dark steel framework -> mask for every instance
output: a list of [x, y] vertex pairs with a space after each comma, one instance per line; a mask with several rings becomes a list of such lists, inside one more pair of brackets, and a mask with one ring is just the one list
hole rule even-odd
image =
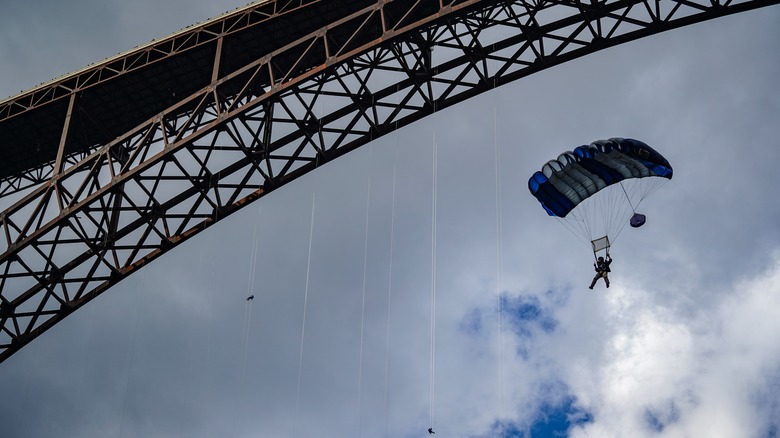
[[697, 0], [537, 1], [439, 0], [276, 0], [251, 5], [0, 102], [0, 200], [12, 205], [0, 213], [0, 363], [78, 308], [140, 268], [231, 213], [321, 165], [401, 127], [488, 90], [574, 58], [652, 34], [725, 15], [776, 4], [779, 0], [707, 1]]

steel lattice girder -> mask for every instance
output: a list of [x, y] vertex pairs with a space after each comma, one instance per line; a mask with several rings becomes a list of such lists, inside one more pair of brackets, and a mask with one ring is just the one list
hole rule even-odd
[[327, 162], [396, 129], [483, 92], [554, 65], [634, 39], [708, 19], [777, 3], [769, 0], [723, 3], [659, 0], [653, 1], [625, 0], [588, 3], [565, 1], [452, 1], [430, 9], [432, 2], [380, 0], [220, 77], [126, 133], [50, 174], [54, 175], [0, 215], [0, 362], [87, 302], [175, 246], [260, 197]]

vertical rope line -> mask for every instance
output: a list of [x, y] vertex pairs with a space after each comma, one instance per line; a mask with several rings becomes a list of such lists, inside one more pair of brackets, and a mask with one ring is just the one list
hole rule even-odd
[[[437, 253], [436, 248], [437, 232], [436, 228], [437, 220], [437, 175], [438, 153], [435, 121], [434, 126], [432, 142], [432, 192], [431, 199], [432, 203], [431, 210], [431, 278], [430, 332], [430, 379], [429, 398], [430, 402], [429, 423], [429, 427], [433, 428], [435, 408], [435, 347], [436, 341], [435, 337], [436, 333], [436, 260]], [[436, 112], [436, 108], [434, 104], [434, 115]], [[431, 58], [433, 57], [433, 53], [431, 49]], [[430, 63], [433, 64], [432, 58]]]
[[436, 330], [436, 288], [437, 246], [437, 231], [436, 227], [437, 221], [437, 170], [438, 155], [436, 133], [434, 130], [433, 136], [432, 159], [432, 194], [431, 199], [432, 203], [431, 210], [431, 262], [430, 321], [430, 360], [429, 383], [429, 427], [433, 427], [435, 407], [435, 356]]
[[[207, 348], [205, 356], [198, 350], [197, 356], [200, 360], [192, 360], [192, 374], [189, 380], [191, 380], [186, 386], [190, 398], [194, 398], [195, 389], [197, 388], [196, 382], [200, 383], [207, 379], [208, 366], [211, 352], [210, 348], [212, 316], [213, 292], [211, 285], [213, 281], [214, 263], [215, 258], [212, 252], [201, 250], [197, 267], [197, 272], [203, 277], [205, 277], [206, 267], [209, 266], [210, 277], [208, 278], [209, 282], [202, 281], [199, 286], [209, 292], [209, 309], [207, 329]], [[183, 433], [183, 426], [187, 410], [182, 407], [179, 416], [179, 425], [178, 432], [176, 436], [181, 437]], [[211, 244], [209, 247], [212, 251], [216, 246], [216, 232], [213, 228], [209, 233], [211, 237]], [[203, 192], [203, 199], [208, 199], [208, 194], [211, 188], [211, 182], [209, 180], [207, 189]], [[202, 227], [201, 231], [205, 231], [209, 217], [202, 219]], [[207, 266], [206, 259], [207, 255], [210, 261]], [[201, 335], [196, 333], [195, 337], [199, 339]]]
[[[133, 366], [134, 360], [138, 328], [139, 310], [141, 299], [135, 299], [135, 307], [133, 315], [133, 327], [130, 345], [128, 349], [128, 368], [125, 382], [125, 386], [122, 407], [119, 436], [121, 438], [123, 434], [123, 430], [125, 422], [125, 415], [129, 390], [129, 384]], [[139, 292], [145, 290], [146, 280], [146, 275], [142, 275], [141, 287]]]
[[[258, 207], [257, 219], [254, 224], [252, 250], [250, 261], [247, 291], [247, 298], [253, 294], [254, 290], [254, 284], [256, 275], [258, 243], [257, 238], [258, 230], [258, 226], [262, 209], [262, 203]], [[241, 381], [242, 387], [245, 382], [245, 374], [251, 324], [252, 300], [247, 299], [246, 303], [242, 351]]]
[[357, 411], [357, 436], [362, 436], [361, 431], [361, 415], [362, 393], [363, 354], [364, 342], [365, 320], [365, 312], [367, 280], [368, 241], [369, 233], [369, 218], [371, 190], [371, 171], [370, 167], [371, 163], [372, 149], [369, 144], [369, 165], [367, 181], [366, 206], [364, 240], [364, 251], [363, 270], [362, 289], [361, 312], [360, 340], [359, 349], [358, 386]]
[[257, 234], [259, 219], [262, 203], [258, 209], [258, 220], [254, 221], [252, 245], [250, 260], [249, 265], [249, 273], [248, 277], [247, 292], [250, 296], [254, 287], [255, 272], [257, 253]]
[[389, 272], [388, 284], [387, 305], [386, 343], [384, 394], [385, 410], [385, 436], [388, 437], [389, 427], [389, 366], [390, 344], [391, 310], [392, 283], [393, 273], [394, 234], [395, 224], [397, 167], [398, 163], [398, 149], [396, 149], [396, 154], [393, 171], [392, 197], [391, 206], [391, 232], [390, 239]]
[[[83, 405], [84, 389], [85, 382], [87, 357], [89, 352], [89, 347], [91, 343], [94, 331], [95, 319], [95, 306], [86, 306], [88, 322], [87, 334], [83, 338], [84, 341], [82, 350], [81, 363], [81, 367], [79, 375], [79, 380], [78, 391], [75, 399], [77, 404]], [[33, 370], [31, 366], [29, 370]]]
[[245, 316], [244, 333], [244, 339], [242, 355], [242, 361], [241, 380], [242, 386], [245, 381], [245, 374], [247, 357], [248, 353], [248, 349], [250, 333], [252, 312], [252, 301], [247, 299], [246, 306]]
[[[385, 418], [385, 438], [389, 433], [389, 366], [390, 344], [391, 310], [392, 283], [393, 271], [394, 241], [395, 226], [396, 198], [397, 171], [399, 156], [399, 137], [396, 132], [394, 146], [396, 151], [393, 169], [391, 209], [391, 222], [390, 245], [388, 276], [387, 305], [386, 340], [385, 363], [384, 390]], [[400, 103], [400, 90], [397, 85], [395, 94], [397, 107]], [[394, 131], [398, 131], [398, 121], [396, 118]]]
[[[249, 326], [249, 321], [251, 318], [251, 303], [248, 299], [245, 305], [245, 309], [243, 322], [241, 344], [240, 365], [239, 386], [238, 393], [243, 391], [245, 379], [245, 367], [248, 348]], [[241, 414], [239, 410], [234, 410], [234, 419], [231, 423], [230, 435], [236, 435], [236, 429], [238, 426], [240, 415]]]
[[[502, 225], [501, 192], [500, 153], [498, 135], [498, 123], [497, 104], [494, 104], [494, 143], [495, 165], [495, 189], [496, 211], [496, 286], [497, 308], [498, 338], [498, 398], [499, 436], [503, 437], [504, 433], [503, 428], [503, 410], [504, 406], [503, 379], [503, 304], [501, 296], [502, 292], [502, 266], [503, 262], [502, 257], [503, 250], [502, 243]], [[497, 98], [497, 93], [494, 93]]]
[[312, 202], [310, 226], [310, 231], [308, 247], [307, 264], [303, 309], [299, 359], [299, 365], [296, 398], [296, 405], [293, 426], [293, 437], [295, 437], [299, 407], [301, 386], [302, 368], [303, 359], [307, 306], [309, 287], [311, 260], [314, 220], [315, 216], [316, 190], [312, 197]]
[[[207, 375], [203, 378], [207, 377], [212, 358], [211, 344], [213, 333], [213, 313], [215, 289], [214, 285], [216, 257], [211, 257], [210, 261], [209, 284], [209, 300], [208, 323], [207, 341], [206, 360], [206, 366], [204, 371]], [[217, 234], [216, 231], [212, 231], [212, 240], [211, 249], [216, 247]], [[214, 212], [215, 222], [218, 220], [218, 209], [215, 208]], [[207, 193], [211, 191], [211, 181], [209, 181]]]
[[[201, 371], [203, 375], [201, 377], [201, 382], [207, 382], [213, 380], [208, 377], [213, 366], [212, 348], [215, 290], [215, 269], [217, 257], [210, 256], [208, 283], [206, 286], [208, 293], [209, 304], [208, 304], [206, 352], [204, 361]], [[216, 194], [219, 188], [212, 186], [211, 178], [209, 178], [206, 191], [204, 193], [204, 199], [210, 200], [209, 196], [213, 187], [215, 194], [215, 205], [217, 199]], [[215, 226], [211, 233], [211, 243], [210, 248], [216, 248], [218, 233]], [[218, 206], [213, 209], [214, 223], [218, 221], [219, 208]], [[209, 150], [203, 164], [205, 170], [211, 155], [211, 151]], [[208, 217], [203, 219], [203, 229], [206, 230], [206, 224], [209, 218]]]

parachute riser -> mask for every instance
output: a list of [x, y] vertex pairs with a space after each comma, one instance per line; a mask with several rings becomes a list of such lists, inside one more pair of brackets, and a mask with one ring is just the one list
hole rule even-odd
[[619, 184], [625, 196], [628, 203], [632, 210], [632, 214], [636, 214], [636, 208], [633, 204], [624, 186], [622, 181], [620, 181]]

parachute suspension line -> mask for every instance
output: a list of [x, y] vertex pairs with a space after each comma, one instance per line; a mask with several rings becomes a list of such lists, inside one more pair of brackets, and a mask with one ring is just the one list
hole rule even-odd
[[389, 372], [390, 340], [391, 314], [393, 267], [394, 244], [395, 222], [397, 173], [399, 150], [396, 143], [396, 153], [393, 170], [392, 194], [391, 209], [391, 224], [390, 243], [389, 266], [387, 301], [386, 345], [385, 364], [384, 389], [385, 419], [385, 437], [387, 437], [389, 432]]
[[632, 211], [632, 213], [636, 213], [636, 209], [633, 204], [631, 200], [631, 199], [626, 191], [624, 186], [623, 185], [623, 181], [620, 181], [619, 183], [622, 190], [627, 200], [627, 201], [631, 207]]
[[[603, 223], [605, 226], [603, 232], [604, 235], [610, 237], [610, 244], [612, 244], [616, 237], [614, 232], [616, 225], [615, 221], [623, 222], [623, 213], [617, 214], [616, 210], [621, 210], [625, 208], [625, 204], [620, 202], [622, 198], [621, 193], [614, 189], [608, 189], [607, 196], [603, 200]], [[626, 193], [621, 181], [619, 182], [622, 192], [630, 202], [630, 199]], [[607, 248], [607, 253], [610, 251]]]
[[299, 366], [297, 383], [296, 402], [295, 412], [293, 420], [293, 432], [292, 436], [295, 437], [299, 407], [301, 386], [302, 368], [304, 349], [305, 330], [306, 322], [307, 306], [309, 287], [312, 246], [314, 221], [315, 217], [316, 191], [312, 195], [312, 201], [310, 225], [310, 230], [308, 246], [306, 277], [305, 283], [301, 334], [299, 360]]
[[[632, 213], [636, 213], [636, 211], [644, 200], [646, 198], [655, 192], [666, 183], [666, 179], [658, 177], [647, 177], [642, 179], [632, 180], [633, 184], [629, 184], [630, 188], [628, 192], [624, 191], [630, 202], [632, 198], [637, 200], [636, 204], [631, 204]], [[621, 225], [616, 234], [615, 239], [620, 234], [625, 227], [627, 221], [622, 221]], [[624, 210], [619, 217], [624, 217], [628, 215], [624, 205]], [[623, 187], [622, 182], [620, 187]]]
[[371, 192], [371, 166], [372, 148], [369, 143], [369, 161], [367, 181], [365, 225], [364, 234], [364, 251], [363, 270], [362, 287], [361, 310], [360, 336], [358, 364], [358, 381], [357, 414], [357, 436], [362, 436], [361, 429], [362, 380], [363, 368], [364, 330], [365, 332], [365, 314], [367, 275], [368, 247], [369, 225], [369, 219]]
[[[603, 201], [608, 204], [605, 211], [604, 224], [605, 224], [604, 235], [608, 236], [610, 245], [614, 244], [622, 229], [625, 224], [627, 215], [629, 209], [633, 210], [634, 208], [631, 202], [631, 197], [626, 191], [622, 181], [619, 182], [620, 188], [619, 192], [615, 186], [608, 188], [607, 196]], [[628, 204], [622, 201], [624, 196], [629, 201]], [[609, 246], [605, 251], [609, 255]]]
[[437, 194], [438, 186], [437, 182], [438, 176], [438, 148], [435, 130], [433, 134], [432, 157], [432, 193], [431, 200], [432, 204], [431, 209], [431, 263], [430, 320], [430, 360], [429, 383], [429, 427], [433, 427], [435, 408], [435, 355], [436, 333], [436, 288], [437, 254]]
[[582, 203], [580, 208], [571, 211], [566, 218], [558, 218], [560, 222], [564, 224], [567, 228], [571, 232], [588, 247], [590, 248], [591, 242], [593, 238], [593, 230], [591, 225], [595, 222], [593, 219], [597, 210], [598, 202], [587, 202], [591, 199]]
[[636, 207], [638, 208], [641, 203], [647, 197], [654, 193], [663, 186], [664, 186], [667, 181], [666, 179], [658, 177], [650, 177], [648, 178], [644, 178], [647, 182], [642, 183], [637, 191], [641, 191], [640, 192], [639, 200]]
[[615, 203], [622, 207], [614, 216], [615, 220], [619, 220], [619, 225], [615, 231], [612, 227], [613, 233], [612, 241], [615, 241], [622, 232], [625, 227], [625, 225], [630, 222], [625, 218], [629, 217], [629, 209], [632, 214], [636, 214], [636, 209], [639, 204], [634, 205], [631, 199], [636, 193], [639, 185], [633, 184], [629, 194], [626, 190], [622, 182], [620, 182], [621, 189], [629, 204], [618, 202]]
[[[503, 239], [501, 199], [501, 177], [500, 154], [498, 134], [498, 123], [497, 104], [494, 103], [494, 141], [495, 175], [496, 225], [496, 284], [498, 347], [498, 371], [497, 381], [498, 387], [498, 407], [499, 429], [499, 437], [504, 437], [503, 424], [504, 409], [503, 374], [503, 312], [502, 289], [503, 243]], [[497, 93], [494, 94], [497, 101]]]
[[596, 210], [593, 199], [589, 199], [579, 204], [577, 209], [571, 210], [565, 218], [557, 217], [555, 218], [568, 229], [567, 230], [571, 233], [587, 247], [591, 249], [591, 241], [593, 238], [593, 231], [590, 224], [594, 223], [593, 217]]
[[[590, 236], [590, 232], [585, 229], [584, 221], [577, 217], [577, 215], [571, 213], [565, 218], [556, 217], [559, 223], [561, 224], [574, 236], [587, 247], [590, 248], [590, 238], [586, 239], [581, 236]], [[575, 226], [576, 223], [579, 226]]]

